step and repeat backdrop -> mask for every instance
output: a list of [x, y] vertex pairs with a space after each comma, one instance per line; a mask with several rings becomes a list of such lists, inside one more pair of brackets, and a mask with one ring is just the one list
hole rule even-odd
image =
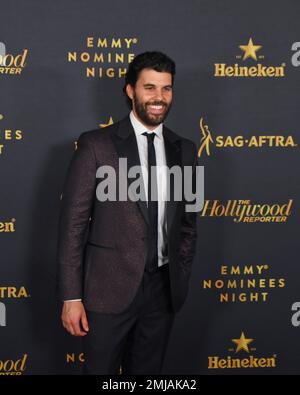
[[177, 317], [170, 341], [164, 369], [165, 374], [235, 375], [244, 374], [275, 375], [300, 373], [300, 249], [299, 222], [300, 174], [300, 132], [299, 109], [300, 65], [299, 1], [280, 1], [154, 0], [141, 2], [136, 0], [26, 0], [0, 0], [0, 246], [1, 250], [0, 281], [0, 374], [79, 374], [84, 360], [80, 339], [67, 335], [60, 322], [61, 305], [56, 292], [56, 248], [61, 189], [78, 137], [83, 131], [104, 127], [125, 117], [129, 110], [122, 89], [127, 68], [136, 54], [149, 50], [161, 50], [175, 60], [177, 68], [173, 106], [166, 123], [174, 131], [193, 140], [198, 146], [199, 164], [205, 166], [205, 204], [198, 216], [199, 238], [187, 301]]

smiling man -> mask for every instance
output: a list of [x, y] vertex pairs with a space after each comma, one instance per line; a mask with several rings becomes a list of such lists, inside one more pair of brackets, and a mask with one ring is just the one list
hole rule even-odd
[[[175, 166], [182, 168], [188, 165], [194, 169], [190, 182], [194, 179], [197, 151], [194, 143], [172, 132], [163, 123], [171, 107], [175, 72], [175, 63], [165, 54], [158, 52], [146, 52], [135, 57], [126, 74], [124, 91], [132, 106], [130, 114], [120, 121], [103, 129], [86, 132], [81, 135], [69, 168], [63, 191], [59, 235], [58, 253], [60, 294], [63, 301], [62, 324], [71, 335], [83, 337], [85, 358], [84, 370], [86, 374], [117, 374], [121, 365], [123, 374], [160, 374], [175, 316], [182, 306], [187, 295], [190, 272], [196, 246], [196, 213], [186, 210], [187, 200], [176, 201], [169, 191], [166, 169]], [[127, 200], [100, 201], [96, 197], [96, 191], [99, 181], [96, 177], [97, 168], [108, 165], [114, 169], [119, 179], [120, 171], [119, 158], [127, 158], [128, 167], [141, 166], [145, 198], [137, 201]]]

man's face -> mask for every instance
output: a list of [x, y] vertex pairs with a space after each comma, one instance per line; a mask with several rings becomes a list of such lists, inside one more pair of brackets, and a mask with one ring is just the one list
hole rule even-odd
[[167, 72], [158, 72], [152, 69], [143, 69], [140, 73], [137, 81], [135, 87], [131, 87], [131, 85], [127, 85], [127, 94], [132, 100], [134, 113], [139, 118], [142, 123], [150, 129], [154, 129], [158, 125], [165, 120], [170, 109], [172, 101], [172, 75]]

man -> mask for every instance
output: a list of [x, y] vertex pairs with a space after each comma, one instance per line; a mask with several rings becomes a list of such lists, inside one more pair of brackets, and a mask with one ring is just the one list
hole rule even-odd
[[[58, 252], [60, 294], [63, 301], [62, 322], [67, 331], [73, 335], [83, 337], [85, 358], [85, 374], [117, 374], [121, 365], [123, 374], [160, 374], [175, 315], [180, 309], [186, 297], [192, 261], [195, 253], [196, 233], [196, 213], [186, 211], [187, 200], [176, 201], [173, 192], [167, 200], [167, 192], [174, 188], [174, 181], [168, 184], [166, 168], [192, 166], [194, 179], [196, 163], [196, 147], [192, 142], [179, 136], [162, 124], [171, 108], [175, 70], [175, 63], [167, 56], [159, 52], [147, 52], [137, 56], [130, 64], [126, 75], [124, 91], [132, 103], [132, 110], [128, 116], [119, 122], [100, 130], [86, 132], [81, 135], [69, 168], [63, 191], [62, 198]], [[97, 196], [99, 183], [97, 169], [107, 165], [116, 171], [117, 184], [123, 170], [119, 158], [127, 159], [128, 170], [134, 166], [142, 166], [144, 200], [112, 200], [102, 201]], [[128, 183], [132, 185], [133, 180], [128, 178]]]

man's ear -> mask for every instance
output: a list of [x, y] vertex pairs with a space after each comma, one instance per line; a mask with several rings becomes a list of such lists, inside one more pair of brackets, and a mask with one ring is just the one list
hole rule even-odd
[[131, 85], [129, 84], [127, 84], [126, 88], [126, 92], [129, 98], [132, 99], [133, 99], [133, 89]]

